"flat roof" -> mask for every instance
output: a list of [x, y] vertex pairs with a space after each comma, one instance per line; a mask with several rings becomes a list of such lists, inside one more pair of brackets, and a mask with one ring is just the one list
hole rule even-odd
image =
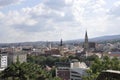
[[107, 70], [102, 72], [108, 72], [113, 73], [120, 74], [120, 71], [112, 70]]

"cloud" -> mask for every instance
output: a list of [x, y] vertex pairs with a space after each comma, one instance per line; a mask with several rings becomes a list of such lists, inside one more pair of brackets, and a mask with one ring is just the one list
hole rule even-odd
[[120, 17], [120, 1], [116, 1], [114, 4], [114, 6], [109, 10], [108, 14], [113, 16], [116, 17]]
[[24, 0], [0, 0], [0, 7], [1, 7], [13, 4], [18, 3]]
[[120, 0], [119, 0], [113, 3], [115, 4], [112, 4], [116, 7], [120, 6]]
[[[66, 39], [64, 40], [80, 38], [84, 38], [84, 34], [86, 29], [88, 30], [89, 36], [90, 37], [100, 36], [104, 35], [113, 34], [119, 34], [119, 33], [118, 29], [120, 25], [119, 22], [120, 18], [114, 15], [119, 16], [119, 7], [117, 3], [117, 2], [112, 3], [114, 6], [111, 8], [106, 7], [108, 2], [107, 0], [44, 0], [46, 1], [42, 1], [34, 6], [30, 7], [29, 6], [22, 8], [19, 10], [10, 10], [6, 12], [8, 13], [0, 12], [0, 22], [1, 26], [0, 27], [2, 30], [0, 30], [1, 42], [12, 42], [29, 41], [48, 40], [58, 40], [61, 38]], [[8, 5], [7, 3], [12, 4], [17, 2], [15, 1], [22, 1], [20, 0], [10, 0], [10, 2], [5, 1], [6, 3], [6, 5]], [[114, 30], [113, 28], [114, 26]]]
[[66, 8], [66, 5], [65, 0], [48, 0], [43, 4], [47, 5], [45, 6], [48, 7], [52, 9], [58, 10], [62, 10], [65, 6]]

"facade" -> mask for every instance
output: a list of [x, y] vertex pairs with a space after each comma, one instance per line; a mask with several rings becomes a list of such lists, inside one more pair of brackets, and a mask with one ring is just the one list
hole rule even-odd
[[3, 51], [5, 52], [0, 52], [0, 71], [1, 71], [8, 67], [8, 64], [9, 66], [12, 62], [13, 63], [17, 62], [17, 57], [20, 63], [22, 63], [27, 61], [27, 54], [24, 52], [9, 52]]
[[91, 49], [95, 49], [96, 47], [96, 43], [94, 42], [89, 42], [89, 48]]
[[4, 70], [8, 65], [8, 57], [7, 53], [0, 53], [0, 71]]
[[21, 51], [22, 52], [17, 52], [9, 53], [8, 56], [8, 64], [14, 63], [17, 62], [17, 57], [20, 63], [22, 63], [27, 61], [27, 54], [26, 53]]
[[62, 66], [60, 69], [60, 67], [56, 69], [56, 76], [60, 77], [62, 80], [70, 80], [70, 69], [68, 68], [64, 68], [66, 67], [62, 68]]
[[108, 54], [107, 54], [111, 59], [115, 57], [119, 59], [120, 59], [120, 52], [108, 52]]
[[87, 75], [86, 70], [90, 69], [86, 67], [88, 66], [83, 62], [79, 62], [78, 60], [74, 60], [71, 62], [70, 73], [70, 80], [82, 80], [82, 76]]
[[77, 60], [72, 60], [72, 62], [68, 63], [57, 63], [56, 68], [57, 66], [56, 71], [56, 76], [60, 77], [62, 80], [81, 80], [81, 79], [83, 75], [86, 75], [86, 70], [88, 69], [85, 63], [81, 62], [81, 63]]
[[70, 80], [82, 80], [82, 76], [87, 75], [85, 71], [86, 71], [86, 69], [80, 68], [71, 68], [70, 71]]
[[56, 68], [57, 66], [56, 71], [56, 76], [60, 77], [62, 80], [70, 80], [70, 64], [68, 63], [62, 63], [58, 62], [60, 63], [56, 63]]

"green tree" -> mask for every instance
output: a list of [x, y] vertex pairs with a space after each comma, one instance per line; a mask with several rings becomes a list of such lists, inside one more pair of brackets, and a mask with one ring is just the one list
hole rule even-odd
[[57, 77], [55, 77], [51, 80], [61, 80], [61, 78]]
[[100, 73], [104, 70], [110, 70], [108, 69], [113, 70], [120, 70], [120, 60], [117, 58], [110, 59], [108, 56], [106, 56], [102, 59], [96, 58], [92, 65], [91, 65], [89, 70], [87, 72], [88, 75], [87, 76], [83, 76], [83, 80], [95, 80]]
[[38, 65], [30, 63], [21, 63], [17, 62], [12, 64], [1, 73], [1, 78], [5, 79], [18, 80], [35, 80], [39, 79], [40, 80], [40, 79], [44, 80], [49, 77], [49, 76], [46, 71], [42, 69], [40, 65]]

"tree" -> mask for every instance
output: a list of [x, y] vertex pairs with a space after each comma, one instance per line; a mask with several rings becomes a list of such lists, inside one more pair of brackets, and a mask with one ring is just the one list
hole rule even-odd
[[118, 58], [114, 57], [111, 61], [111, 66], [113, 70], [119, 70], [120, 72], [120, 60]]
[[110, 70], [108, 69], [113, 70], [120, 70], [120, 60], [116, 58], [111, 59], [107, 56], [106, 56], [102, 59], [96, 58], [92, 65], [91, 65], [89, 70], [87, 72], [88, 75], [87, 76], [83, 76], [83, 80], [95, 80], [100, 73], [104, 70]]
[[61, 78], [57, 77], [55, 77], [51, 80], [61, 80]]
[[46, 73], [48, 72], [44, 72], [46, 71], [42, 69], [40, 65], [38, 65], [30, 63], [21, 63], [17, 62], [10, 65], [10, 66], [3, 71], [2, 70], [1, 77], [2, 79], [6, 79], [19, 80], [35, 80], [40, 79], [44, 80], [50, 76]]
[[97, 78], [98, 74], [95, 74], [90, 71], [92, 70], [88, 70], [87, 73], [89, 75], [86, 76], [84, 76], [83, 75], [82, 80], [95, 80]]
[[90, 55], [92, 56], [88, 56], [86, 60], [90, 61], [94, 61], [99, 58], [97, 55]]

